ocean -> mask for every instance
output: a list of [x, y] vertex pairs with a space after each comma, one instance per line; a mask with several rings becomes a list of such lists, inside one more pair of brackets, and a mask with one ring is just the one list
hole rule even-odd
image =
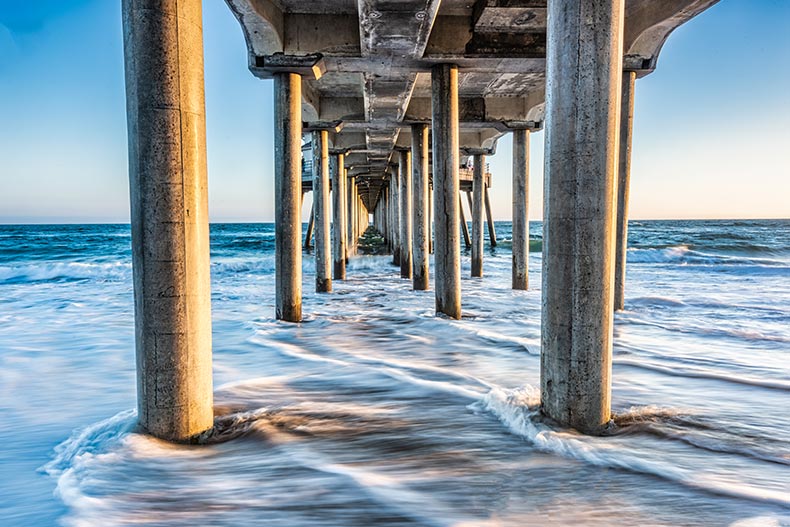
[[790, 526], [790, 220], [732, 221], [631, 221], [625, 310], [615, 315], [612, 401], [618, 428], [610, 437], [587, 437], [549, 425], [537, 413], [540, 353], [540, 222], [531, 223], [530, 291], [510, 290], [510, 222], [496, 222], [500, 245], [486, 248], [483, 279], [470, 279], [469, 252], [463, 253], [463, 319], [436, 318], [433, 291], [415, 293], [386, 256], [356, 256], [349, 261], [347, 281], [335, 281], [333, 294], [314, 294], [314, 267], [309, 255], [304, 256], [304, 322], [297, 325], [274, 321], [274, 233], [272, 224], [216, 224], [211, 227], [215, 405], [239, 437], [209, 446], [172, 445], [135, 432], [135, 386], [130, 238], [128, 225], [0, 225], [0, 526], [408, 526]]

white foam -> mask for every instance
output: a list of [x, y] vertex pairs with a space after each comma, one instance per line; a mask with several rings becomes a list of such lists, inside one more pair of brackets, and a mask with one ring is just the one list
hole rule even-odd
[[717, 494], [738, 498], [769, 503], [790, 508], [790, 495], [785, 491], [756, 487], [740, 482], [735, 482], [716, 474], [702, 474], [697, 466], [690, 469], [670, 464], [665, 460], [648, 459], [646, 451], [635, 452], [626, 444], [611, 437], [601, 438], [582, 436], [572, 432], [556, 431], [534, 420], [538, 413], [539, 393], [535, 388], [529, 386], [515, 390], [494, 389], [477, 404], [497, 417], [512, 432], [524, 438], [531, 444], [542, 451], [585, 462], [593, 465], [653, 475], [691, 487]]

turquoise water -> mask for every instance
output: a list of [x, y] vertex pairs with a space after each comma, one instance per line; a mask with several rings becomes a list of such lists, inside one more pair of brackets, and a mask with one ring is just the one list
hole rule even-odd
[[271, 224], [212, 225], [212, 303], [216, 404], [249, 427], [245, 435], [227, 443], [202, 447], [173, 446], [133, 432], [135, 397], [130, 242], [128, 225], [0, 226], [0, 467], [0, 524], [5, 526], [52, 525], [482, 525], [790, 525], [790, 220], [631, 222], [626, 310], [616, 315], [612, 402], [622, 431], [612, 437], [590, 438], [550, 427], [535, 414], [539, 381], [540, 277], [540, 223], [531, 225], [530, 292], [510, 291], [509, 222], [496, 223], [500, 246], [486, 252], [484, 279], [469, 279], [469, 254], [463, 257], [463, 320], [455, 321], [433, 317], [433, 292], [413, 292], [386, 255], [352, 258], [346, 282], [335, 282], [333, 295], [312, 294], [313, 270], [309, 254], [304, 261], [304, 324], [294, 325], [274, 321], [273, 229]]

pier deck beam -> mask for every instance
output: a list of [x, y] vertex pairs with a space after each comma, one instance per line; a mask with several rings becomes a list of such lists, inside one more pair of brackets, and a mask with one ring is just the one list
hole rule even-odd
[[412, 221], [413, 204], [412, 185], [412, 162], [411, 153], [408, 149], [400, 150], [399, 160], [400, 180], [400, 188], [399, 194], [401, 198], [400, 219], [400, 231], [399, 236], [400, 242], [400, 274], [401, 278], [412, 279], [412, 266], [413, 262], [412, 243], [413, 230]]
[[483, 251], [484, 247], [483, 232], [484, 193], [485, 185], [485, 155], [479, 154], [474, 156], [473, 187], [473, 198], [471, 210], [472, 218], [472, 242], [471, 277], [483, 277]]
[[431, 74], [432, 124], [435, 232], [435, 272], [436, 312], [457, 319], [461, 318], [460, 255], [459, 236], [459, 156], [458, 69], [456, 65], [444, 64], [433, 65]]
[[185, 441], [213, 427], [213, 405], [208, 212], [202, 25], [201, 0], [191, 0], [141, 3], [125, 0], [123, 4], [128, 132], [132, 248], [137, 368], [138, 420], [143, 428], [156, 437], [174, 441]]
[[529, 179], [529, 129], [518, 129], [513, 131], [512, 202], [512, 288], [518, 290], [528, 290], [529, 229], [528, 208], [529, 193], [528, 191]]
[[332, 176], [333, 216], [332, 234], [333, 244], [333, 278], [337, 280], [346, 280], [346, 242], [345, 235], [346, 231], [345, 224], [345, 183], [346, 179], [345, 174], [345, 155], [341, 153], [334, 155]]
[[411, 126], [412, 148], [413, 221], [413, 290], [427, 290], [429, 286], [429, 248], [430, 228], [429, 217], [430, 213], [429, 188], [429, 130], [427, 124], [415, 124]]
[[313, 198], [315, 248], [316, 292], [331, 292], [332, 288], [331, 277], [331, 240], [330, 236], [329, 179], [328, 131], [324, 130], [313, 131]]
[[634, 71], [623, 72], [621, 99], [621, 108], [619, 146], [619, 162], [617, 192], [616, 249], [615, 258], [615, 279], [614, 310], [620, 310], [624, 308], [628, 235], [628, 214], [630, 187], [630, 175], [632, 136], [632, 128], [634, 108], [634, 92], [636, 75]]
[[622, 68], [623, 0], [553, 0], [549, 5], [545, 158], [546, 173], [542, 307], [541, 399], [542, 411], [559, 423], [586, 433], [601, 433], [610, 421], [614, 256], [615, 186]]

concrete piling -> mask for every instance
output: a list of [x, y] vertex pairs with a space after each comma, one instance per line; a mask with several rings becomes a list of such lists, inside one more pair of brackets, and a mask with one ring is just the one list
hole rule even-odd
[[356, 254], [357, 241], [354, 235], [355, 231], [354, 220], [354, 214], [356, 194], [356, 181], [354, 177], [349, 177], [346, 182], [347, 186], [346, 191], [347, 229], [347, 248], [349, 255]]
[[542, 411], [561, 424], [591, 434], [603, 432], [610, 420], [614, 256], [615, 186], [622, 66], [623, 0], [598, 0], [587, 2], [572, 0], [553, 0], [549, 5], [548, 21], [547, 88], [545, 154], [546, 177], [544, 213], [542, 310], [541, 397]]
[[634, 93], [636, 73], [632, 71], [623, 72], [621, 99], [621, 110], [619, 140], [619, 151], [617, 199], [616, 240], [615, 266], [614, 310], [622, 310], [624, 306], [628, 234], [628, 215], [630, 180], [630, 170], [634, 105]]
[[169, 440], [184, 441], [213, 427], [213, 408], [208, 211], [201, 0], [172, 1], [146, 4], [125, 0], [122, 4], [125, 51], [132, 245], [139, 424], [152, 435]]
[[426, 124], [415, 124], [411, 126], [412, 148], [413, 224], [413, 290], [427, 290], [429, 286], [429, 242], [430, 234], [429, 211], [429, 130]]
[[497, 240], [491, 205], [490, 200], [488, 187], [486, 186], [484, 189], [484, 201], [486, 216], [486, 220], [488, 229], [490, 246], [493, 248], [497, 246]]
[[310, 249], [312, 246], [312, 242], [315, 216], [313, 207], [311, 207], [303, 245], [304, 249]]
[[330, 226], [329, 195], [330, 188], [329, 179], [328, 132], [325, 130], [313, 131], [313, 206], [315, 226], [315, 257], [316, 279], [316, 292], [331, 292], [332, 288], [331, 279], [331, 249]]
[[412, 237], [413, 233], [412, 218], [413, 209], [412, 182], [412, 165], [411, 152], [408, 150], [401, 150], [399, 157], [399, 170], [400, 168], [399, 181], [400, 185], [399, 194], [401, 198], [400, 219], [400, 231], [399, 235], [400, 243], [400, 272], [401, 278], [412, 279]]
[[346, 276], [345, 215], [345, 166], [344, 162], [345, 158], [344, 154], [340, 153], [333, 156], [332, 163], [332, 187], [333, 206], [332, 210], [333, 214], [332, 228], [333, 256], [333, 278], [337, 280], [345, 280]]
[[392, 236], [393, 240], [392, 245], [392, 261], [393, 265], [400, 266], [400, 250], [401, 246], [400, 235], [401, 210], [400, 187], [400, 180], [398, 168], [390, 168], [390, 186], [392, 230]]
[[485, 155], [478, 154], [474, 156], [473, 185], [473, 197], [471, 209], [472, 219], [472, 240], [471, 277], [483, 277], [483, 251], [484, 247], [483, 232], [483, 220], [485, 177]]
[[275, 117], [275, 258], [276, 319], [294, 322], [301, 321], [301, 266], [302, 262], [301, 241], [301, 208], [300, 204], [302, 168], [301, 138], [302, 132], [301, 107], [301, 76], [293, 73], [278, 73], [274, 75]]
[[469, 249], [471, 246], [471, 241], [470, 234], [463, 207], [462, 200], [460, 193], [459, 192], [458, 199], [458, 206], [459, 216], [463, 237], [465, 248]]
[[519, 290], [528, 290], [529, 227], [528, 211], [529, 197], [528, 187], [529, 183], [529, 129], [516, 129], [513, 133], [512, 198], [512, 288]]
[[459, 233], [459, 155], [458, 71], [457, 66], [448, 64], [439, 64], [432, 67], [431, 76], [433, 168], [435, 225], [435, 271], [436, 311], [458, 320], [461, 316], [460, 258]]

